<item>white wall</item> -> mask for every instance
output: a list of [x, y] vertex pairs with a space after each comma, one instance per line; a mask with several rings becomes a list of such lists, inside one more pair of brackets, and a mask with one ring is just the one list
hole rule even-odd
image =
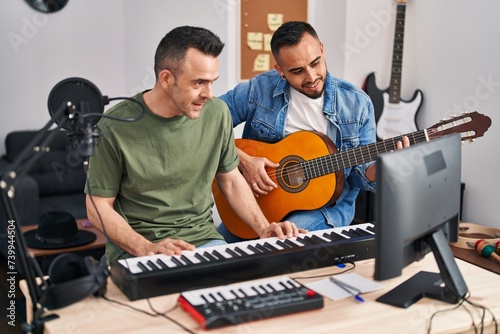
[[[500, 164], [499, 150], [496, 145], [500, 140], [500, 120], [498, 108], [500, 104], [500, 45], [499, 41], [500, 23], [497, 15], [500, 11], [500, 2], [495, 0], [472, 1], [468, 0], [408, 0], [406, 16], [401, 98], [410, 99], [417, 88], [423, 90], [424, 102], [416, 120], [420, 128], [428, 128], [440, 120], [463, 111], [478, 111], [491, 117], [492, 125], [484, 136], [473, 143], [462, 145], [462, 179], [466, 186], [464, 198], [463, 220], [491, 226], [500, 226], [500, 219], [495, 208], [500, 186], [500, 179], [493, 174], [493, 169]], [[343, 40], [337, 40], [336, 47], [347, 44], [352, 53], [345, 53], [343, 77], [361, 86], [367, 74], [375, 70], [378, 88], [387, 88], [389, 84], [394, 32], [395, 2], [391, 0], [357, 0], [347, 2], [345, 36]], [[391, 12], [391, 22], [386, 23], [384, 14]]]
[[[113, 96], [129, 95], [153, 85], [154, 75], [152, 71], [154, 50], [162, 36], [172, 28], [181, 25], [203, 26], [217, 33], [227, 44], [221, 56], [220, 78], [213, 89], [218, 95], [237, 84], [238, 31], [238, 0], [135, 0], [71, 0], [61, 12], [48, 15], [37, 13], [20, 0], [0, 0], [0, 143], [9, 131], [20, 129], [38, 129], [49, 120], [47, 97], [54, 85], [67, 77], [80, 76], [96, 84], [104, 95]], [[420, 127], [428, 127], [444, 117], [449, 117], [454, 109], [476, 109], [492, 118], [493, 124], [485, 136], [474, 143], [463, 146], [463, 180], [466, 184], [463, 220], [499, 227], [494, 200], [500, 187], [500, 180], [489, 171], [500, 164], [495, 143], [499, 142], [497, 107], [500, 103], [500, 45], [497, 41], [500, 31], [500, 21], [493, 16], [500, 12], [500, 2], [496, 0], [408, 0], [404, 49], [402, 99], [409, 99], [417, 88], [424, 92], [424, 102], [417, 119]], [[379, 88], [387, 88], [389, 81], [394, 31], [395, 0], [309, 0], [309, 20], [315, 27], [325, 45], [329, 70], [335, 75], [347, 79], [360, 86], [368, 73], [375, 71]], [[4, 147], [0, 144], [0, 154], [4, 154]]]

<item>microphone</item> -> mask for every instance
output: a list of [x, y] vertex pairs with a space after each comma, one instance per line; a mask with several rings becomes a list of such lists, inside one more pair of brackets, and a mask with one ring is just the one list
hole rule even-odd
[[[72, 147], [84, 160], [86, 165], [88, 162], [88, 158], [93, 155], [96, 142], [101, 136], [100, 131], [95, 126], [100, 118], [99, 116], [104, 112], [104, 106], [109, 103], [109, 98], [102, 95], [98, 88], [92, 83], [85, 79], [77, 77], [73, 77], [62, 80], [51, 91], [48, 98], [48, 105], [49, 113], [55, 122], [62, 128], [67, 130], [72, 143]], [[61, 108], [65, 109], [61, 115]]]
[[[98, 88], [92, 83], [85, 79], [77, 77], [71, 77], [63, 80], [56, 84], [49, 94], [48, 101], [48, 106], [50, 117], [55, 117], [58, 110], [64, 105], [67, 107], [66, 112], [54, 121], [63, 128], [69, 130], [78, 125], [77, 118], [91, 113], [102, 114], [104, 110], [104, 106], [109, 103], [109, 98], [102, 95]], [[95, 120], [89, 122], [93, 125], [97, 124], [98, 117], [88, 117]], [[81, 111], [80, 105], [84, 102], [88, 107]]]

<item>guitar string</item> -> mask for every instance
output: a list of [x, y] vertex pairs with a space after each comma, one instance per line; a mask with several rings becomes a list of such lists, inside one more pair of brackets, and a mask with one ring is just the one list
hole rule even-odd
[[[304, 175], [309, 174], [306, 179], [310, 179], [322, 176], [345, 168], [359, 165], [374, 160], [380, 153], [384, 153], [395, 150], [397, 146], [397, 142], [402, 140], [403, 135], [364, 146], [349, 150], [339, 152], [305, 161], [292, 166], [274, 170], [266, 173], [273, 181], [279, 178], [275, 175], [279, 173], [289, 175], [300, 171], [304, 171]], [[414, 133], [407, 134], [410, 140], [411, 145], [428, 140], [423, 129]], [[359, 151], [361, 162], [353, 164], [350, 163], [349, 154], [357, 161], [356, 151]], [[368, 158], [363, 159], [363, 155], [362, 150], [367, 150]], [[434, 133], [433, 129], [427, 129], [429, 135]], [[344, 168], [340, 168], [339, 158], [341, 161]], [[323, 173], [318, 172], [319, 168], [323, 169]], [[346, 167], [346, 157], [349, 162]], [[334, 158], [337, 163], [332, 163]], [[387, 143], [391, 144], [388, 149]], [[335, 166], [332, 171], [332, 166]]]

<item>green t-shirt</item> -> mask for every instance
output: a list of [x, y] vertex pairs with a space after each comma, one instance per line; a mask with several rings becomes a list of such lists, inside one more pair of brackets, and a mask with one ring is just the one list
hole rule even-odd
[[[214, 239], [223, 239], [214, 226], [212, 215], [213, 199], [211, 189], [211, 184], [217, 172], [228, 172], [237, 167], [238, 163], [231, 118], [227, 105], [221, 99], [213, 98], [206, 102], [198, 119], [189, 119], [184, 116], [164, 118], [154, 114], [146, 107], [141, 92], [134, 97], [146, 108], [146, 115], [137, 122], [124, 122], [104, 118], [97, 124], [103, 136], [90, 160], [89, 167], [90, 194], [104, 197], [116, 197], [114, 208], [121, 214], [134, 230], [153, 242], [166, 238], [182, 239], [197, 246]], [[124, 101], [109, 109], [105, 114], [117, 117], [135, 117], [141, 113], [140, 105], [131, 101]], [[108, 260], [116, 259], [123, 251], [108, 243], [106, 253]], [[84, 191], [89, 194], [89, 188]]]

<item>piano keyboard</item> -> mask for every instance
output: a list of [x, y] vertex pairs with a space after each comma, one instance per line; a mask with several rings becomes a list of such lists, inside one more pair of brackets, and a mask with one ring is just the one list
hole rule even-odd
[[184, 251], [182, 255], [169, 256], [161, 254], [119, 260], [111, 262], [111, 278], [120, 290], [131, 300], [146, 298], [178, 292], [191, 289], [229, 284], [253, 279], [280, 275], [330, 266], [341, 262], [367, 259], [374, 257], [374, 225], [369, 223], [310, 232], [299, 237], [282, 240], [272, 238], [251, 240], [220, 246], [198, 248], [193, 251]]
[[237, 284], [182, 292], [178, 299], [179, 305], [196, 321], [205, 329], [209, 329], [231, 325], [288, 314], [322, 308], [323, 304], [323, 298], [315, 292], [303, 286], [289, 277], [284, 276], [277, 278], [269, 278], [262, 281]]

